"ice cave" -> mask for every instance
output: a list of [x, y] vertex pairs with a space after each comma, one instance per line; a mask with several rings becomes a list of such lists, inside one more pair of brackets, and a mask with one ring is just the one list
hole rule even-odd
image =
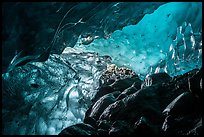
[[203, 98], [202, 83], [202, 2], [3, 2], [2, 7], [2, 135], [9, 135], [202, 135], [202, 113], [203, 107], [202, 102]]

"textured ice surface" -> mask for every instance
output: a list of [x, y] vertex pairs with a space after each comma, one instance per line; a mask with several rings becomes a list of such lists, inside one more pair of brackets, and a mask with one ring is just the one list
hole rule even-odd
[[[99, 83], [99, 78], [109, 61], [107, 57], [101, 57], [96, 53], [84, 53], [83, 50], [93, 51], [97, 52], [101, 55], [110, 55], [115, 63], [120, 66], [126, 66], [132, 69], [143, 78], [148, 74], [160, 72], [166, 72], [172, 76], [180, 74], [202, 65], [202, 26], [201, 22], [202, 16], [202, 8], [201, 3], [182, 3], [168, 3], [160, 7], [153, 14], [146, 14], [142, 20], [138, 24], [126, 26], [121, 30], [117, 30], [105, 39], [96, 36], [94, 41], [90, 36], [86, 38], [83, 36], [79, 37], [78, 41], [74, 49], [66, 48], [62, 55], [58, 55], [52, 54], [46, 62], [33, 62], [21, 67], [15, 68], [10, 72], [2, 75], [3, 97], [3, 107], [2, 111], [3, 117], [3, 134], [58, 134], [62, 129], [82, 121], [86, 110], [89, 105], [90, 100], [96, 93]], [[104, 22], [105, 26], [110, 22]], [[149, 13], [148, 10], [144, 13]]]
[[43, 53], [50, 45], [52, 43], [51, 53], [57, 54], [61, 54], [65, 47], [73, 47], [77, 40], [79, 35], [85, 38], [88, 36], [95, 37], [106, 37], [115, 30], [120, 29], [128, 24], [135, 24], [139, 22], [146, 13], [151, 13], [161, 5], [166, 2], [44, 2], [46, 3], [38, 2], [29, 3], [25, 2], [3, 2], [2, 7], [2, 71], [5, 72], [10, 62], [14, 56], [23, 50], [23, 54], [21, 54], [21, 58], [30, 55], [39, 55]]
[[156, 73], [161, 72], [166, 72], [172, 76], [184, 73], [192, 69], [201, 67], [202, 63], [202, 4], [193, 2], [171, 2], [173, 3], [168, 3], [161, 6], [151, 14], [146, 14], [142, 20], [138, 24], [126, 26], [122, 30], [118, 30], [113, 33], [112, 34], [109, 39], [104, 39], [102, 38], [96, 39], [91, 43], [87, 45], [83, 45], [83, 39], [79, 38], [77, 44], [74, 46], [88, 51], [93, 51], [97, 52], [101, 55], [110, 55], [115, 63], [120, 66], [125, 66], [130, 68], [134, 70], [142, 79], [148, 74]]
[[74, 124], [82, 122], [86, 111], [89, 105], [91, 98], [94, 96], [99, 85], [99, 78], [104, 70], [106, 69], [106, 65], [109, 61], [104, 58], [99, 56], [95, 53], [84, 53], [80, 51], [73, 51], [66, 49], [62, 55], [52, 54], [46, 62], [33, 62], [21, 67], [16, 68], [8, 73], [2, 75], [3, 85], [3, 107], [2, 111], [3, 117], [3, 134], [21, 134], [34, 135], [38, 134], [42, 135], [49, 134], [47, 135], [58, 134], [63, 129]]

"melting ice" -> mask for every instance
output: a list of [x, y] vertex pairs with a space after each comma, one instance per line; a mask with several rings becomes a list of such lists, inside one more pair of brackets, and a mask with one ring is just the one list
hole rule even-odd
[[161, 6], [151, 14], [146, 14], [143, 18], [138, 24], [126, 26], [122, 30], [118, 30], [112, 33], [111, 37], [107, 39], [102, 38], [96, 39], [91, 43], [87, 45], [83, 45], [80, 38], [75, 46], [76, 47], [83, 49], [87, 51], [94, 51], [99, 53], [102, 55], [110, 55], [115, 63], [120, 66], [125, 66], [134, 70], [140, 77], [142, 79], [148, 74], [156, 73], [161, 72], [165, 72], [172, 76], [184, 73], [192, 69], [201, 67], [202, 63], [202, 5], [201, 3], [185, 2], [171, 2], [173, 3], [168, 3]]
[[65, 128], [74, 124], [82, 122], [84, 118], [86, 110], [90, 107], [90, 102], [96, 93], [99, 83], [99, 79], [102, 74], [102, 72], [106, 70], [107, 63], [110, 63], [110, 60], [107, 60], [106, 57], [99, 56], [95, 53], [84, 53], [79, 50], [75, 50], [67, 48], [61, 55], [55, 55], [57, 54], [50, 55], [49, 59], [45, 62], [35, 62], [29, 63], [21, 67], [16, 68], [8, 73], [2, 75], [3, 85], [3, 107], [2, 111], [3, 117], [3, 133], [6, 134], [38, 135], [56, 135]]
[[[2, 111], [3, 117], [3, 129], [4, 134], [57, 134], [63, 129], [74, 124], [82, 122], [90, 101], [95, 94], [99, 85], [99, 78], [109, 62], [106, 58], [98, 55], [110, 55], [114, 63], [120, 66], [125, 66], [134, 70], [142, 79], [148, 74], [162, 72], [166, 72], [172, 76], [184, 73], [192, 69], [201, 67], [202, 63], [202, 28], [201, 24], [202, 14], [202, 7], [201, 3], [196, 3], [181, 2], [177, 3], [168, 3], [161, 6], [151, 14], [146, 14], [142, 20], [138, 24], [126, 26], [121, 30], [114, 31], [110, 37], [106, 39], [95, 37], [94, 42], [84, 42], [87, 40], [79, 38], [75, 48], [66, 48], [61, 55], [52, 54], [46, 62], [35, 62], [29, 63], [24, 66], [16, 68], [11, 72], [2, 75], [3, 84], [3, 107]], [[85, 53], [81, 51], [93, 51], [96, 53]], [[86, 39], [90, 41], [91, 37]]]

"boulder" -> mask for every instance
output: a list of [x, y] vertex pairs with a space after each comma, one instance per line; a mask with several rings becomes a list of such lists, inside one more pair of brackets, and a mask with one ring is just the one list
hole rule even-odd
[[73, 125], [66, 128], [62, 130], [59, 134], [60, 135], [98, 135], [97, 132], [97, 130], [88, 124], [81, 123], [79, 124]]
[[92, 100], [92, 102], [96, 102], [99, 98], [109, 93], [111, 93], [115, 91], [111, 86], [101, 86], [96, 94]]
[[197, 102], [196, 98], [192, 95], [193, 94], [189, 92], [185, 92], [183, 93], [177, 97], [167, 106], [163, 112], [166, 115], [176, 116], [180, 116], [188, 114], [192, 112], [194, 112], [199, 109], [197, 106]]
[[94, 118], [87, 116], [84, 118], [84, 123], [88, 124], [94, 127], [95, 129], [97, 127], [96, 120]]
[[126, 89], [120, 94], [116, 100], [120, 100], [131, 94], [135, 93], [137, 90], [133, 85], [132, 86]]
[[165, 118], [161, 131], [162, 129], [162, 134], [165, 135], [186, 135], [188, 134], [190, 130], [192, 130], [199, 121], [201, 116], [199, 114], [192, 112], [193, 113], [182, 116], [173, 116], [169, 115]]
[[146, 77], [142, 84], [141, 83], [141, 88], [142, 88], [156, 84], [166, 83], [170, 81], [172, 78], [166, 73], [155, 73], [157, 74], [152, 74]]
[[140, 89], [141, 84], [141, 80], [137, 77], [134, 77], [132, 78], [129, 77], [127, 78], [116, 80], [113, 84], [109, 85], [115, 90], [113, 91], [121, 91], [122, 92], [123, 91], [134, 84], [134, 86], [138, 89]]
[[112, 119], [113, 120], [117, 120], [117, 115], [121, 110], [122, 109], [126, 108], [125, 107], [125, 105], [123, 101], [119, 100], [120, 101], [117, 101], [111, 104], [104, 110], [99, 119], [100, 120], [108, 120]]
[[120, 91], [119, 91], [115, 91], [111, 93], [116, 99], [121, 93]]
[[185, 92], [191, 91], [189, 91], [188, 78], [189, 77], [193, 76], [197, 71], [198, 70], [193, 70], [189, 72], [182, 75], [176, 76], [172, 78], [172, 80], [166, 83], [161, 84], [160, 89], [158, 94], [161, 106], [162, 109], [166, 108], [169, 103], [171, 103], [174, 99], [180, 95]]
[[164, 135], [185, 135], [189, 133], [190, 135], [190, 130], [192, 130], [197, 122], [198, 122], [201, 114], [201, 108], [199, 100], [190, 92], [184, 92], [177, 97], [164, 109], [163, 113], [166, 117], [163, 124], [162, 129]]
[[98, 135], [108, 135], [109, 132], [106, 130], [102, 129], [98, 129], [98, 131], [97, 129]]
[[132, 135], [130, 134], [134, 131], [133, 130], [130, 126], [128, 122], [119, 120], [117, 121], [115, 121], [111, 127], [110, 132], [109, 130], [109, 135]]
[[110, 122], [106, 120], [100, 120], [96, 123], [98, 123], [98, 128], [106, 130], [109, 130], [111, 126], [111, 122]]
[[123, 93], [121, 93], [116, 99], [117, 101], [122, 99], [128, 96], [127, 94]]
[[101, 113], [100, 119], [111, 120], [111, 121], [120, 120], [132, 120], [134, 123], [135, 119], [138, 119], [143, 115], [147, 117], [153, 121], [154, 122], [158, 122], [161, 115], [162, 115], [160, 105], [159, 103], [157, 94], [158, 90], [158, 86], [151, 86], [146, 88], [138, 90], [137, 92], [126, 97], [121, 100], [116, 101], [116, 102], [111, 104], [106, 108], [102, 114]]
[[158, 135], [159, 127], [157, 126], [152, 125], [145, 117], [141, 117], [136, 123], [135, 121], [134, 128], [134, 133], [132, 134], [137, 135]]
[[95, 104], [94, 104], [92, 108], [89, 116], [95, 118], [93, 119], [98, 119], [103, 112], [110, 104], [115, 102], [116, 99], [115, 98], [112, 93], [105, 95], [98, 99], [98, 102], [97, 100]]
[[121, 93], [123, 93], [127, 95], [129, 95], [135, 93], [137, 90], [138, 89], [133, 86], [130, 87], [126, 89]]

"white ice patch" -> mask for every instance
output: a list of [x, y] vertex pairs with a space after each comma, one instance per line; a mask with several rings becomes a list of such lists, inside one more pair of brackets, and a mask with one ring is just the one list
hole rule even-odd
[[[3, 130], [4, 134], [25, 135], [58, 135], [63, 129], [68, 127], [77, 123], [81, 123], [85, 117], [85, 113], [90, 105], [91, 100], [96, 93], [99, 85], [99, 79], [109, 62], [106, 58], [99, 56], [95, 53], [88, 53], [80, 52], [76, 49], [71, 50], [67, 49], [68, 52], [61, 55], [52, 54], [47, 61], [43, 62], [44, 63], [33, 62], [22, 67], [19, 67], [6, 74], [2, 75], [2, 79], [5, 83], [6, 88], [9, 92], [7, 94], [14, 96], [11, 103], [4, 103], [4, 107], [2, 111], [3, 115], [7, 117], [3, 119], [5, 128]], [[5, 95], [4, 102], [8, 100]], [[9, 73], [12, 73], [12, 77], [9, 76]], [[32, 85], [38, 85], [37, 87], [33, 87]], [[12, 109], [16, 107], [16, 111]]]

